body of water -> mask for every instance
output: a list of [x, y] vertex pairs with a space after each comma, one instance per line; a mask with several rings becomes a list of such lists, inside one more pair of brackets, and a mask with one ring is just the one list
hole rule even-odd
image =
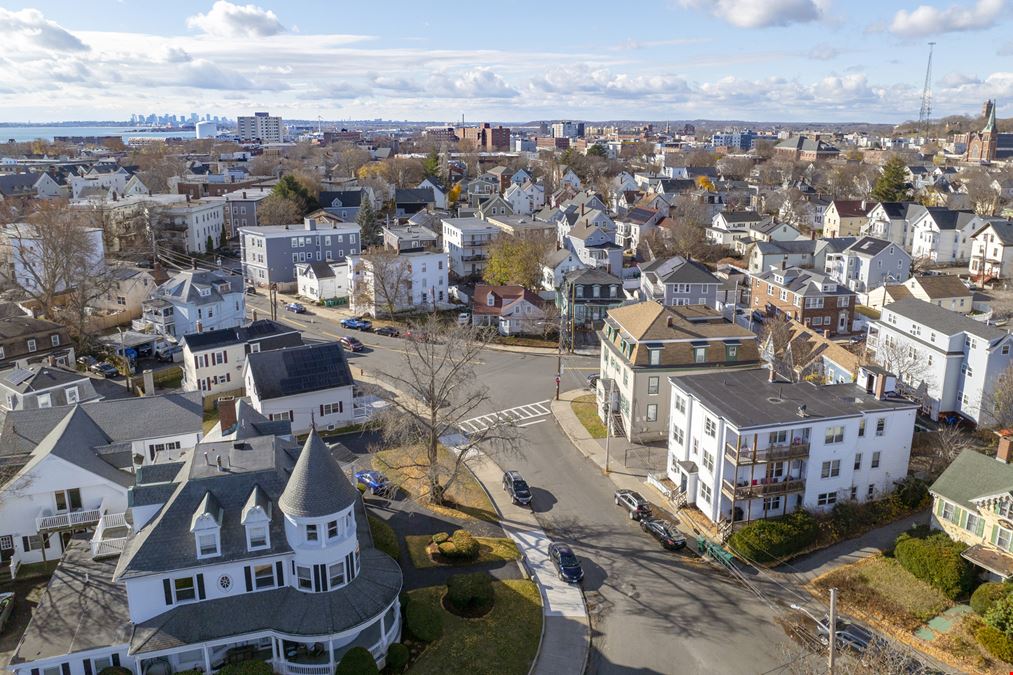
[[16, 142], [28, 142], [40, 139], [52, 141], [55, 136], [121, 136], [125, 141], [132, 137], [165, 138], [185, 138], [190, 139], [195, 137], [195, 131], [163, 131], [149, 132], [133, 131], [138, 127], [120, 126], [115, 127], [89, 126], [11, 126], [9, 127], [0, 127], [0, 151], [3, 145], [12, 140]]

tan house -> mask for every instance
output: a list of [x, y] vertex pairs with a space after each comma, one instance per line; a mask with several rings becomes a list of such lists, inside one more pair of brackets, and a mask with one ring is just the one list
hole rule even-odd
[[903, 299], [914, 298], [963, 314], [971, 313], [973, 306], [973, 294], [958, 277], [949, 275], [926, 276], [912, 277], [902, 284], [882, 286], [868, 293], [867, 306], [880, 311], [887, 305]]
[[823, 224], [823, 238], [834, 238], [848, 236], [860, 236], [862, 228], [866, 225], [868, 219], [867, 214], [872, 205], [863, 200], [833, 200], [825, 210]]
[[838, 384], [855, 382], [862, 362], [861, 357], [823, 334], [796, 321], [786, 320], [783, 332], [770, 330], [762, 345], [763, 355], [767, 361], [774, 362], [779, 375], [792, 378], [793, 381], [805, 380], [817, 383]]
[[1013, 576], [1013, 448], [1013, 433], [1001, 435], [996, 458], [987, 456], [970, 449], [963, 451], [930, 487], [933, 503], [931, 528], [944, 531], [949, 537], [970, 545], [961, 555], [993, 578], [1006, 580]]
[[613, 433], [638, 442], [662, 439], [667, 436], [670, 393], [669, 378], [724, 369], [738, 370], [757, 367], [760, 361], [756, 335], [749, 330], [727, 321], [720, 313], [703, 305], [687, 305], [666, 307], [655, 300], [610, 309], [600, 335], [602, 345], [599, 382], [597, 388], [598, 414], [605, 420], [609, 399], [613, 416]]

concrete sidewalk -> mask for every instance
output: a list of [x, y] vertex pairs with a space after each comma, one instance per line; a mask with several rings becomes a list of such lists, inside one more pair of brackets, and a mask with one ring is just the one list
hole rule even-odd
[[530, 673], [548, 675], [583, 674], [589, 656], [591, 633], [585, 600], [580, 585], [569, 584], [559, 579], [546, 551], [551, 541], [539, 525], [531, 509], [515, 505], [499, 487], [502, 480], [502, 469], [485, 455], [469, 463], [469, 467], [484, 486], [501, 517], [500, 524], [509, 537], [514, 540], [523, 556], [532, 579], [539, 587], [543, 605], [543, 630], [538, 652]]

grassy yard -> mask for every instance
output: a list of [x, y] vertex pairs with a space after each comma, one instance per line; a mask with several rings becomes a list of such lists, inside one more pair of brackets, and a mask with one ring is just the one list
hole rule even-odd
[[[372, 467], [386, 475], [394, 483], [435, 514], [471, 520], [480, 520], [498, 524], [498, 517], [494, 507], [483, 487], [466, 467], [462, 467], [457, 479], [445, 496], [452, 504], [443, 506], [429, 504], [427, 500], [429, 489], [425, 474], [426, 462], [423, 447], [407, 448], [402, 447], [379, 451], [372, 456]], [[441, 467], [452, 467], [454, 460], [450, 450], [440, 446], [437, 461]]]
[[597, 406], [595, 394], [587, 394], [574, 399], [571, 403], [572, 410], [576, 415], [589, 434], [594, 438], [605, 438], [606, 434], [606, 429], [598, 416]]
[[202, 430], [205, 435], [210, 432], [219, 421], [219, 414], [217, 409], [203, 412]]
[[495, 605], [489, 614], [477, 619], [468, 619], [452, 615], [441, 607], [441, 598], [445, 591], [445, 586], [423, 588], [408, 592], [409, 602], [426, 602], [438, 608], [443, 620], [443, 637], [431, 644], [411, 666], [408, 672], [414, 675], [474, 675], [479, 674], [512, 675], [527, 675], [537, 652], [541, 632], [542, 618], [540, 596], [536, 585], [525, 580], [494, 581]]
[[813, 584], [822, 596], [829, 597], [829, 588], [836, 587], [843, 605], [850, 606], [859, 614], [870, 614], [885, 619], [909, 632], [954, 605], [941, 591], [911, 575], [895, 559], [877, 556], [855, 564], [840, 568], [816, 580]]
[[510, 560], [516, 560], [520, 558], [519, 552], [514, 542], [509, 538], [475, 537], [481, 547], [478, 558], [474, 560], [462, 560], [445, 563], [439, 563], [433, 560], [426, 551], [427, 546], [431, 543], [431, 535], [407, 535], [405, 539], [412, 562], [415, 567], [420, 569], [443, 566], [463, 566]]

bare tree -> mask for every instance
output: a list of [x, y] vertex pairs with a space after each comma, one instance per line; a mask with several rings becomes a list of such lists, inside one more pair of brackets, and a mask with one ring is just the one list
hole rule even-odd
[[1013, 364], [993, 379], [991, 386], [984, 390], [980, 407], [980, 413], [984, 424], [1001, 429], [1008, 429], [1013, 428]]
[[302, 223], [303, 211], [299, 204], [293, 200], [273, 194], [265, 198], [257, 207], [257, 217], [260, 225], [281, 225]]
[[994, 177], [982, 169], [976, 167], [962, 171], [960, 177], [963, 188], [976, 214], [983, 216], [991, 216], [995, 214], [998, 208], [1000, 194], [993, 186]]
[[923, 354], [910, 345], [905, 345], [882, 336], [875, 347], [874, 362], [896, 375], [900, 393], [920, 402], [924, 405], [928, 387], [931, 382], [930, 370]]
[[945, 425], [939, 427], [933, 435], [931, 444], [929, 446], [931, 453], [929, 472], [934, 475], [937, 469], [946, 467], [962, 452], [967, 449], [976, 449], [976, 445], [969, 434], [957, 425]]
[[339, 143], [336, 147], [336, 156], [334, 164], [332, 168], [338, 176], [355, 176], [359, 168], [370, 161], [370, 153], [366, 150], [350, 143]]
[[370, 312], [377, 316], [382, 311], [389, 318], [411, 305], [411, 295], [410, 282], [412, 278], [411, 259], [399, 256], [397, 252], [381, 247], [374, 247], [360, 256], [356, 262], [353, 272], [352, 305], [357, 312], [362, 308], [370, 308]]
[[[474, 364], [494, 333], [486, 329], [442, 323], [432, 317], [412, 328], [417, 337], [405, 341], [405, 359], [381, 374], [381, 378], [389, 382], [402, 393], [377, 419], [386, 444], [414, 450], [381, 462], [390, 470], [422, 476], [427, 490], [420, 497], [434, 504], [442, 504], [479, 448], [487, 454], [507, 451], [515, 447], [516, 433], [512, 421], [498, 417], [488, 426], [464, 433], [461, 424], [490, 408], [489, 390], [475, 372]], [[386, 453], [377, 458], [391, 457]]]

